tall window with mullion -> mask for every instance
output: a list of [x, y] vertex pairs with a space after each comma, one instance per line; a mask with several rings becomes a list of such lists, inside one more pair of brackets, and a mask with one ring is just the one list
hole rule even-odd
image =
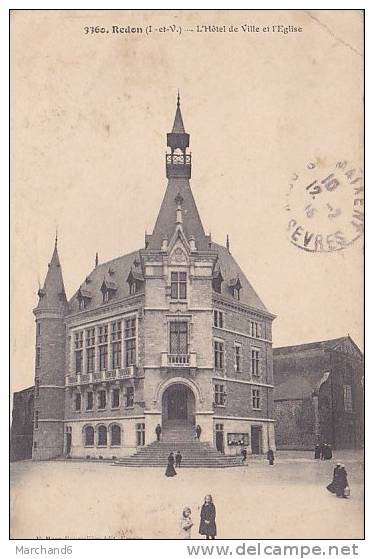
[[214, 384], [214, 404], [220, 406], [224, 406], [226, 403], [226, 398], [225, 385], [223, 384]]
[[125, 319], [125, 358], [126, 366], [136, 365], [136, 318]]
[[111, 341], [112, 347], [111, 345], [112, 364], [111, 362], [112, 369], [116, 369], [121, 367], [122, 355], [122, 321], [121, 320], [111, 323]]
[[214, 342], [214, 361], [215, 369], [223, 370], [224, 366], [224, 343], [220, 341], [216, 340]]
[[187, 291], [187, 272], [171, 272], [171, 299], [186, 299]]
[[108, 345], [106, 344], [104, 345], [100, 345], [99, 348], [99, 371], [103, 371], [107, 370], [108, 362]]
[[75, 371], [77, 374], [82, 372], [83, 366], [83, 331], [79, 331], [81, 332], [75, 332], [74, 335], [74, 339], [75, 359]]
[[86, 331], [86, 350], [87, 368], [87, 372], [90, 373], [94, 371], [95, 367], [95, 328], [91, 328]]
[[188, 354], [188, 322], [184, 321], [172, 321], [169, 326], [170, 330], [170, 354], [177, 355], [184, 355]]
[[259, 377], [260, 375], [260, 350], [258, 349], [251, 349], [251, 372], [254, 377]]

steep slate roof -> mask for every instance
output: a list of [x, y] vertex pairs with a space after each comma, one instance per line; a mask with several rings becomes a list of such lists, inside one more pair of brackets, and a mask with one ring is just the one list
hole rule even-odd
[[241, 285], [240, 294], [240, 302], [256, 309], [268, 312], [265, 306], [255, 291], [251, 284], [242, 271], [239, 265], [225, 247], [212, 242], [212, 249], [218, 252], [218, 264], [224, 280], [221, 285], [221, 293], [232, 301], [233, 300], [232, 291], [229, 287], [230, 280], [239, 277]]
[[[101, 288], [104, 282], [117, 285], [113, 301], [122, 299], [129, 296], [129, 287], [127, 280], [132, 266], [135, 260], [140, 258], [138, 250], [101, 264], [94, 268], [87, 278], [89, 283], [84, 282], [80, 288], [89, 290], [92, 297], [89, 304], [89, 310], [103, 305], [102, 294]], [[69, 308], [71, 313], [78, 312], [79, 310], [78, 296], [79, 288], [69, 302]], [[110, 276], [109, 273], [110, 268], [115, 273]]]
[[61, 266], [60, 264], [57, 247], [57, 240], [56, 240], [52, 258], [48, 265], [48, 269], [43, 288], [38, 291], [39, 299], [37, 309], [61, 309], [65, 310], [67, 306], [67, 302], [64, 285]]
[[362, 356], [362, 352], [349, 335], [346, 336], [333, 339], [307, 343], [296, 345], [278, 347], [273, 349], [274, 355], [286, 355], [292, 353], [297, 353], [304, 350], [323, 349], [332, 350], [336, 349], [339, 345], [348, 340]]
[[201, 251], [205, 251], [209, 249], [208, 238], [205, 234], [188, 179], [182, 178], [173, 178], [169, 180], [152, 235], [148, 238], [149, 243], [148, 248], [159, 250], [161, 247], [162, 241], [165, 236], [170, 240], [175, 230], [177, 205], [175, 201], [179, 193], [182, 197], [183, 201], [181, 205], [183, 222], [182, 224], [184, 232], [189, 241], [190, 235], [194, 235], [196, 243], [197, 249]]

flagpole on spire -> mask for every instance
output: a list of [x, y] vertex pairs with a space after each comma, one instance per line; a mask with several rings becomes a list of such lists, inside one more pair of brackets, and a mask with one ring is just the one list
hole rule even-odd
[[57, 248], [58, 238], [58, 226], [56, 226], [55, 239], [55, 248]]
[[177, 107], [181, 106], [180, 105], [180, 94], [179, 89], [178, 87], [177, 98]]

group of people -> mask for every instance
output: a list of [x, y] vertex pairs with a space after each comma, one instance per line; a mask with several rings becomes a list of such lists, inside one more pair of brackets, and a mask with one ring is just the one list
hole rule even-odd
[[[161, 440], [162, 428], [160, 424], [157, 424], [155, 431], [158, 443]], [[201, 426], [198, 423], [195, 428], [195, 438], [198, 440], [200, 440], [200, 438], [202, 430]]]
[[342, 498], [346, 498], [350, 495], [350, 491], [348, 481], [347, 472], [343, 463], [337, 463], [334, 469], [333, 474], [333, 479], [331, 483], [326, 487], [327, 490], [336, 495], [336, 497]]
[[322, 444], [318, 443], [317, 443], [315, 447], [314, 458], [316, 459], [327, 460], [332, 459], [333, 454], [332, 451], [332, 445], [326, 442]]
[[[216, 522], [216, 509], [211, 495], [206, 495], [200, 512], [200, 517], [199, 534], [204, 535], [208, 539], [215, 539], [217, 533]], [[192, 512], [188, 506], [183, 509], [180, 526], [182, 539], [191, 539], [191, 532], [193, 525], [192, 516], [191, 518]]]
[[174, 463], [176, 467], [180, 467], [182, 462], [182, 455], [180, 451], [178, 450], [175, 455], [175, 457], [173, 452], [170, 452], [170, 453], [168, 457], [168, 462], [167, 467], [165, 472], [165, 476], [170, 477], [177, 475], [177, 473], [174, 467]]

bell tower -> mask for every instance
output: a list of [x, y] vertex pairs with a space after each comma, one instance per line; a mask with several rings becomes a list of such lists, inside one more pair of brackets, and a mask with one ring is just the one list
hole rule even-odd
[[191, 154], [186, 153], [189, 146], [189, 140], [190, 136], [185, 131], [180, 106], [180, 96], [178, 91], [176, 112], [173, 127], [171, 132], [167, 134], [167, 145], [170, 149], [170, 153], [166, 153], [166, 174], [168, 179], [173, 178], [182, 178], [191, 179]]

